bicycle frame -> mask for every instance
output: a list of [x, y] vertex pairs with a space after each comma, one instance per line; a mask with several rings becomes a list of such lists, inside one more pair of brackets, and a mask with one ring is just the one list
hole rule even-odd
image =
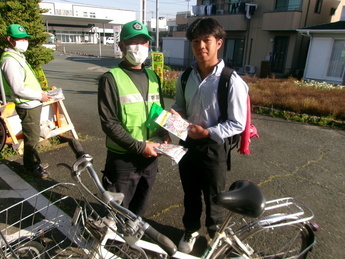
[[[294, 224], [307, 222], [314, 217], [313, 212], [303, 203], [290, 197], [266, 201], [266, 206], [262, 217], [254, 220], [246, 226], [241, 228], [239, 232], [234, 232], [232, 228], [232, 218], [236, 213], [230, 211], [213, 239], [209, 243], [201, 258], [203, 259], [207, 259], [211, 258], [220, 241], [227, 243], [244, 258], [250, 258], [253, 253], [252, 249], [242, 242], [238, 236], [240, 233], [252, 228], [277, 228]], [[73, 175], [77, 182], [82, 183], [80, 176], [82, 171], [87, 170], [97, 187], [103, 195], [104, 199], [104, 203], [111, 206], [111, 208], [120, 213], [120, 214], [133, 221], [141, 219], [134, 215], [129, 211], [120, 206], [119, 203], [113, 202], [114, 198], [105, 190], [99, 180], [97, 175], [92, 166], [92, 158], [88, 155], [84, 155], [77, 160], [73, 166]], [[151, 251], [168, 257], [168, 253], [161, 246], [145, 241], [141, 240], [141, 237], [129, 241], [115, 234], [110, 232], [104, 237], [103, 244], [109, 239], [116, 239], [117, 241], [131, 243], [145, 250]], [[173, 256], [175, 258], [199, 258], [194, 256], [188, 255], [177, 251]], [[302, 254], [310, 249], [314, 242], [304, 251], [300, 252]], [[79, 155], [82, 153], [79, 150]], [[273, 212], [269, 215], [264, 215]], [[83, 186], [86, 190], [88, 189]]]
[[[231, 220], [234, 213], [230, 212], [227, 218], [222, 225], [221, 229], [209, 243], [202, 256], [198, 257], [177, 251], [173, 256], [173, 258], [181, 259], [185, 258], [194, 259], [199, 258], [204, 259], [208, 259], [212, 257], [214, 251], [218, 245], [220, 241], [226, 242], [238, 252], [242, 254], [242, 258], [251, 258], [253, 251], [248, 248], [232, 231], [232, 235], [230, 236], [225, 233], [225, 229], [229, 229], [229, 224], [231, 224]], [[250, 227], [259, 227], [264, 226], [264, 228], [278, 228], [287, 225], [296, 224], [296, 222], [301, 222], [301, 220], [296, 218], [293, 214], [288, 215], [273, 215], [265, 217], [256, 222], [255, 226], [247, 226]], [[114, 240], [125, 243], [128, 242], [117, 233], [111, 230], [110, 226], [103, 238], [98, 245], [92, 248], [100, 255], [104, 256], [99, 258], [115, 258], [109, 252], [103, 248], [108, 240]], [[158, 245], [147, 241], [141, 240], [137, 240], [135, 243], [137, 247], [139, 247], [144, 250], [153, 252], [167, 258], [168, 254]], [[281, 200], [292, 199], [290, 198], [286, 198], [266, 202], [270, 204], [277, 202], [281, 202]], [[302, 254], [309, 250], [314, 244], [314, 242], [304, 250], [300, 253]], [[286, 220], [291, 220], [283, 224], [279, 223]], [[242, 231], [246, 231], [245, 227]], [[310, 216], [306, 218], [307, 220]]]
[[[72, 167], [72, 176], [85, 192], [76, 185], [71, 183], [60, 183], [46, 189], [20, 202], [0, 211], [0, 217], [5, 220], [5, 227], [0, 230], [0, 254], [5, 257], [10, 254], [16, 257], [17, 248], [28, 246], [29, 242], [41, 239], [42, 233], [51, 232], [53, 246], [48, 247], [42, 254], [50, 256], [50, 252], [64, 256], [65, 248], [76, 246], [82, 254], [81, 258], [120, 258], [116, 250], [129, 247], [137, 251], [145, 258], [148, 251], [157, 254], [161, 258], [179, 258], [194, 259], [199, 257], [176, 251], [176, 246], [171, 240], [154, 229], [139, 217], [120, 205], [124, 194], [108, 192], [104, 189], [92, 165], [92, 156], [82, 153], [77, 145], [74, 149], [78, 158]], [[308, 238], [301, 248], [293, 250], [300, 253], [297, 257], [308, 252], [315, 243], [312, 226], [305, 224], [315, 216], [312, 211], [302, 202], [290, 197], [273, 200], [265, 202], [264, 213], [260, 212], [260, 218], [253, 211], [242, 214], [231, 210], [233, 205], [225, 200], [229, 197], [236, 197], [224, 195], [217, 200], [220, 206], [230, 209], [227, 216], [215, 234], [214, 238], [210, 240], [201, 258], [210, 259], [227, 252], [226, 248], [235, 252], [236, 258], [251, 258], [258, 255], [247, 240], [251, 233], [261, 233], [261, 230], [283, 229], [287, 226], [300, 224], [304, 229], [297, 227], [297, 231], [307, 232]], [[102, 196], [96, 195], [85, 186], [81, 179], [81, 174], [84, 170], [88, 172]], [[88, 195], [102, 206], [109, 213], [108, 217], [103, 217], [94, 209], [95, 205], [89, 202]], [[69, 201], [73, 203], [74, 213], [72, 217], [60, 208], [65, 208]], [[56, 229], [64, 235], [62, 239], [55, 239], [53, 233]], [[21, 211], [16, 217], [12, 217], [15, 207]], [[154, 242], [142, 240], [143, 235], [150, 237]], [[57, 188], [68, 189], [67, 195]], [[75, 197], [71, 196], [72, 188], [76, 190]], [[24, 205], [28, 204], [34, 209], [28, 210]], [[243, 202], [241, 194], [238, 201]], [[62, 250], [54, 251], [57, 247]], [[222, 246], [224, 250], [218, 249]], [[123, 251], [126, 256], [127, 251]]]

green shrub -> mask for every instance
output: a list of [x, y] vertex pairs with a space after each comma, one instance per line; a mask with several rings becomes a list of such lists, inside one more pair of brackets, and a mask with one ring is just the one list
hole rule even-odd
[[162, 87], [162, 91], [164, 96], [170, 98], [171, 98], [175, 97], [176, 89], [175, 85], [178, 77], [181, 72], [182, 71], [176, 71], [164, 70], [164, 79]]

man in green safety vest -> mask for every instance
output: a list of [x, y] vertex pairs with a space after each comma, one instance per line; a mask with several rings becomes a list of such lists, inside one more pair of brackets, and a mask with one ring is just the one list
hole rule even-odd
[[124, 25], [121, 31], [119, 46], [123, 54], [124, 59], [120, 64], [104, 74], [99, 80], [98, 95], [98, 107], [102, 128], [106, 135], [107, 155], [103, 178], [103, 184], [105, 188], [111, 191], [121, 192], [125, 195], [122, 205], [138, 215], [143, 216], [147, 207], [150, 192], [158, 170], [157, 159], [158, 154], [155, 150], [159, 143], [146, 141], [158, 136], [165, 143], [171, 142], [168, 133], [161, 129], [154, 131], [145, 126], [152, 105], [156, 104], [164, 108], [159, 79], [153, 70], [145, 68], [143, 64], [148, 57], [149, 41], [152, 40], [145, 25], [138, 21], [133, 21]]
[[42, 107], [42, 103], [48, 101], [49, 97], [46, 92], [42, 91], [41, 87], [30, 65], [26, 60], [24, 54], [28, 47], [28, 39], [32, 36], [27, 33], [24, 27], [18, 24], [12, 24], [7, 27], [7, 38], [8, 46], [4, 51], [1, 57], [1, 65], [2, 83], [7, 101], [14, 102], [16, 111], [21, 120], [22, 130], [24, 137], [24, 148], [23, 161], [26, 171], [34, 176], [42, 179], [48, 177], [48, 173], [45, 169], [49, 166], [45, 163], [42, 163], [37, 150], [40, 134], [40, 118]]

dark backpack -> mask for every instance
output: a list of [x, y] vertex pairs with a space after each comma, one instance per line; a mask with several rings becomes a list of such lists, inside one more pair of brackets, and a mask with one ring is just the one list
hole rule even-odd
[[[227, 120], [228, 116], [227, 110], [228, 102], [227, 104], [229, 90], [231, 86], [229, 83], [234, 70], [228, 67], [224, 67], [221, 73], [218, 88], [217, 95], [220, 111], [220, 116], [218, 120], [220, 122]], [[229, 171], [231, 168], [231, 150], [238, 146], [242, 135], [242, 138], [244, 138], [244, 133], [250, 131], [250, 127], [254, 127], [249, 123], [251, 123], [250, 112], [248, 112], [247, 121], [250, 122], [246, 124], [246, 128], [243, 133], [239, 134], [233, 136], [228, 138], [229, 146], [230, 147], [228, 151], [227, 160], [227, 165]], [[181, 84], [183, 95], [184, 95], [187, 82], [190, 74], [192, 70], [192, 67], [188, 67], [183, 73], [181, 77]], [[248, 94], [248, 100], [249, 104], [248, 105], [250, 109], [250, 102]], [[246, 153], [240, 152], [243, 154], [250, 154]], [[256, 135], [258, 137], [257, 133]], [[242, 145], [242, 140], [241, 143]]]

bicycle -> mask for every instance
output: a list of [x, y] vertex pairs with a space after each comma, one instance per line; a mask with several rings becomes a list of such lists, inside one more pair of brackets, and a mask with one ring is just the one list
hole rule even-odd
[[6, 143], [6, 139], [8, 134], [7, 131], [7, 129], [4, 122], [2, 118], [0, 118], [0, 153], [4, 147]]
[[[78, 252], [81, 258], [198, 258], [177, 251], [176, 245], [167, 237], [160, 233], [144, 220], [120, 205], [124, 194], [105, 191], [92, 165], [92, 157], [83, 151], [79, 142], [73, 139], [69, 142], [77, 157], [72, 167], [72, 176], [78, 184], [66, 183], [58, 184], [33, 196], [32, 201], [44, 194], [53, 193], [48, 199], [50, 203], [42, 207], [35, 204], [35, 212], [29, 212], [25, 218], [37, 218], [29, 228], [25, 228], [17, 223], [7, 224], [12, 227], [16, 227], [25, 233], [5, 242], [0, 251], [17, 255], [15, 258], [25, 258], [19, 256], [19, 248], [31, 251], [28, 247], [34, 242], [42, 245], [45, 249], [35, 253], [36, 258], [53, 257], [68, 253], [72, 257]], [[253, 182], [241, 180], [232, 184], [228, 192], [218, 194], [214, 199], [221, 206], [228, 210], [228, 214], [213, 238], [209, 242], [201, 258], [207, 259], [212, 258], [305, 258], [315, 244], [314, 232], [318, 229], [317, 224], [309, 222], [315, 215], [304, 203], [291, 197], [283, 198], [270, 201], [266, 201], [260, 189]], [[81, 174], [86, 170], [98, 192], [97, 196], [82, 182]], [[67, 215], [61, 208], [61, 202], [68, 202], [76, 208], [72, 216]], [[69, 189], [73, 189], [81, 199], [68, 197], [73, 193]], [[69, 188], [68, 195], [61, 194], [60, 188]], [[43, 237], [42, 233], [51, 233], [50, 238]], [[0, 212], [0, 220], [3, 213], [7, 212], [9, 208]], [[57, 238], [56, 229], [63, 234]], [[19, 246], [18, 240], [27, 240]], [[5, 237], [2, 229], [0, 237]], [[19, 207], [19, 203], [11, 207]], [[20, 222], [24, 219], [21, 215]], [[60, 223], [64, 218], [64, 224]], [[52, 209], [54, 213], [48, 212]]]

